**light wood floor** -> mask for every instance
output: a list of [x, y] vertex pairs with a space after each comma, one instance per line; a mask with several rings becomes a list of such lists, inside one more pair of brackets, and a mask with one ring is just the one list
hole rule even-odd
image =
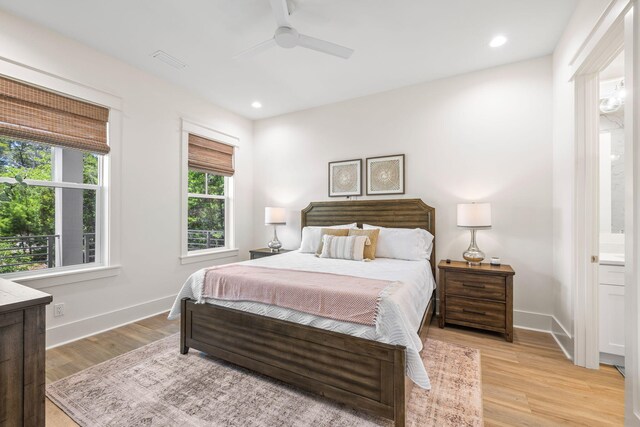
[[519, 329], [514, 329], [514, 344], [508, 343], [498, 335], [449, 326], [442, 330], [432, 323], [428, 336], [434, 339], [460, 344], [479, 349], [481, 353], [482, 385], [485, 426], [544, 426], [567, 425], [596, 426], [624, 425], [624, 379], [614, 367], [602, 365], [600, 370], [590, 370], [578, 367], [568, 360], [549, 334]]
[[[498, 335], [453, 327], [439, 329], [434, 321], [429, 331], [429, 338], [460, 344], [479, 349], [481, 354], [484, 417], [486, 426], [622, 425], [624, 408], [624, 380], [613, 367], [604, 366], [599, 370], [589, 370], [577, 367], [567, 360], [550, 335], [542, 333], [516, 329], [513, 344], [507, 343]], [[47, 382], [54, 381], [179, 331], [179, 321], [166, 321], [166, 315], [159, 315], [126, 326], [47, 351]], [[47, 399], [46, 426], [75, 426], [76, 424]]]

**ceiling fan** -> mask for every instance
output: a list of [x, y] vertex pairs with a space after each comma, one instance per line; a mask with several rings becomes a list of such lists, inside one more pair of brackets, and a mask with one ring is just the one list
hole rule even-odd
[[346, 59], [350, 57], [354, 50], [330, 42], [305, 35], [300, 33], [290, 25], [287, 19], [290, 14], [287, 0], [270, 0], [271, 6], [278, 26], [272, 38], [239, 53], [232, 57], [235, 59], [248, 58], [256, 55], [274, 46], [290, 49], [298, 46], [314, 50]]

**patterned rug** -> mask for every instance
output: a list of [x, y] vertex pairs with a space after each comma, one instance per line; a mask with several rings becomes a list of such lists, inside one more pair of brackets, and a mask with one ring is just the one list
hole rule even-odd
[[[392, 426], [391, 421], [358, 412], [274, 380], [192, 350], [185, 357], [179, 354], [179, 335], [175, 334], [50, 384], [47, 388], [47, 396], [81, 426], [249, 426], [256, 427], [315, 426], [347, 427]], [[414, 386], [408, 405], [407, 426], [483, 426], [480, 366], [480, 351], [471, 348], [427, 339], [423, 353], [423, 358], [432, 383], [432, 390], [427, 391]]]

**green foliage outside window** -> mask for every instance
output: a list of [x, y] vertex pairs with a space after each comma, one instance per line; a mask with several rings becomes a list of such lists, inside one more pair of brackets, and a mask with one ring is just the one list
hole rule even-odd
[[[2, 185], [10, 188], [8, 200], [0, 203], [0, 236], [22, 236], [55, 234], [54, 214], [55, 201], [53, 191], [43, 192], [40, 188], [25, 186], [12, 186], [8, 184]], [[42, 145], [31, 144], [0, 138], [0, 176], [9, 177], [14, 177], [18, 176], [24, 179], [50, 181], [52, 177], [52, 162], [51, 149]]]
[[[38, 262], [46, 258], [47, 248], [41, 248], [48, 244], [46, 238], [31, 238], [35, 236], [51, 236], [55, 234], [55, 188], [22, 184], [23, 180], [53, 181], [53, 152], [51, 146], [14, 140], [0, 136], [0, 176], [14, 178], [20, 182], [16, 184], [0, 183], [0, 237], [20, 238], [24, 239], [0, 239], [0, 273], [37, 269], [47, 267]], [[67, 191], [83, 191], [83, 232], [88, 233], [95, 233], [96, 214], [96, 192], [92, 190], [63, 190]], [[98, 184], [98, 157], [86, 152], [83, 156], [83, 182], [89, 184]], [[23, 263], [23, 265], [1, 267], [3, 265]]]
[[190, 194], [188, 201], [188, 240], [189, 250], [205, 249], [225, 246], [225, 203], [224, 199], [201, 197], [196, 195], [206, 195], [225, 196], [225, 185], [224, 176], [209, 174], [191, 169], [188, 174], [188, 190]]

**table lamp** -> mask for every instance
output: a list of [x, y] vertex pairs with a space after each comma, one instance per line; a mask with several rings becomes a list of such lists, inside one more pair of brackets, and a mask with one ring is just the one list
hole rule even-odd
[[281, 242], [278, 239], [276, 229], [277, 225], [286, 225], [286, 212], [284, 208], [276, 207], [265, 207], [265, 225], [274, 225], [274, 233], [273, 238], [269, 243], [268, 241], [268, 246], [271, 250], [271, 252], [278, 252], [282, 246]]
[[491, 229], [491, 207], [490, 203], [467, 203], [457, 205], [457, 227], [470, 229], [471, 233], [471, 239], [469, 247], [463, 254], [463, 258], [467, 261], [469, 265], [480, 265], [481, 261], [485, 259], [485, 254], [479, 249], [476, 243], [476, 231], [479, 229]]

